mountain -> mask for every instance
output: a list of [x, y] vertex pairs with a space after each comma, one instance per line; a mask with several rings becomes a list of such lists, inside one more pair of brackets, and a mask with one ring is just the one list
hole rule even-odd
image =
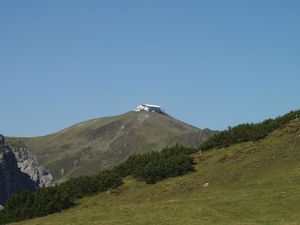
[[0, 204], [3, 205], [10, 196], [16, 193], [26, 190], [33, 190], [39, 187], [45, 186], [49, 186], [53, 183], [53, 178], [47, 169], [39, 166], [37, 161], [33, 154], [28, 151], [24, 148], [18, 149], [12, 149], [10, 145], [7, 144], [3, 135], [0, 135]]
[[136, 180], [131, 177], [126, 178], [124, 184], [117, 189], [111, 190], [110, 195], [103, 193], [81, 199], [75, 207], [64, 211], [43, 217], [21, 222], [20, 225], [47, 224], [98, 224], [113, 225], [117, 224], [132, 225], [156, 224], [173, 225], [191, 224], [214, 225], [218, 224], [227, 225], [234, 225], [249, 224], [253, 225], [270, 224], [292, 225], [300, 224], [300, 136], [300, 120], [295, 119], [260, 140], [234, 144], [228, 147], [217, 148], [206, 152], [200, 152], [193, 155], [196, 165], [196, 171], [179, 177], [170, 178], [152, 185]]
[[122, 162], [130, 155], [148, 152], [155, 150], [159, 150], [167, 145], [172, 145], [178, 143], [191, 146], [197, 146], [206, 138], [215, 132], [205, 129], [199, 129], [178, 120], [164, 113], [140, 111], [141, 112], [130, 112], [117, 116], [95, 119], [80, 123], [53, 134], [45, 136], [29, 138], [10, 138], [11, 143], [21, 142], [31, 150], [37, 157], [41, 163], [49, 169], [57, 180], [62, 180], [71, 177], [94, 174], [104, 169], [109, 168]]

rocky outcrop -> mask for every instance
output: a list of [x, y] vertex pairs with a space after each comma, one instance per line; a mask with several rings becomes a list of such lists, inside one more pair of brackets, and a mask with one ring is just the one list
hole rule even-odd
[[50, 186], [53, 184], [54, 180], [52, 175], [48, 169], [39, 165], [36, 156], [31, 153], [26, 147], [22, 147], [18, 149], [12, 149], [15, 155], [18, 165], [18, 166], [23, 173], [25, 173], [30, 176], [30, 179], [37, 183], [39, 187], [45, 187]]
[[15, 193], [25, 190], [34, 190], [37, 186], [36, 182], [32, 181], [28, 175], [20, 171], [14, 154], [10, 147], [5, 143], [5, 138], [0, 134], [0, 204], [2, 205], [7, 201], [8, 197]]
[[25, 149], [13, 150], [10, 145], [7, 144], [3, 135], [0, 135], [0, 205], [3, 205], [11, 195], [26, 190], [33, 190], [41, 186], [48, 186], [52, 184], [53, 180], [52, 176], [47, 169], [38, 166], [36, 159], [30, 152]]

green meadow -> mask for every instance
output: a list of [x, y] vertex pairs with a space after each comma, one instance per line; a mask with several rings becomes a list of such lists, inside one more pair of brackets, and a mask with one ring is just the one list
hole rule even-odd
[[20, 225], [53, 225], [57, 224], [68, 225], [74, 224], [125, 225], [251, 225], [300, 225], [300, 121], [294, 120], [282, 128], [275, 131], [265, 138], [258, 141], [238, 144], [226, 148], [216, 149], [205, 152], [194, 154], [196, 171], [179, 177], [167, 179], [152, 185], [127, 177], [124, 181], [124, 185], [108, 193], [103, 193], [87, 197], [80, 200], [75, 207], [62, 212], [18, 223]]

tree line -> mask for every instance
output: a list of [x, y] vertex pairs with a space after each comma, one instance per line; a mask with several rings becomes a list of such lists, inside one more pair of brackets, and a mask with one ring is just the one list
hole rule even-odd
[[200, 145], [200, 149], [205, 151], [206, 150], [214, 148], [218, 148], [227, 147], [233, 144], [250, 141], [255, 141], [261, 139], [265, 137], [276, 129], [280, 128], [292, 120], [300, 117], [300, 110], [292, 111], [282, 116], [278, 117], [274, 119], [267, 119], [262, 122], [258, 123], [251, 123], [241, 124], [234, 127], [228, 127], [228, 129], [220, 132], [210, 138], [206, 140]]
[[111, 188], [116, 188], [123, 184], [122, 178], [130, 175], [149, 184], [153, 184], [164, 179], [181, 175], [194, 170], [193, 165], [193, 159], [188, 155], [198, 150], [184, 147], [180, 145], [176, 145], [172, 147], [167, 147], [158, 152], [154, 152], [138, 155], [131, 156], [124, 162], [110, 170], [103, 171], [96, 175], [92, 176], [84, 176], [71, 179], [58, 185], [52, 187], [40, 188], [34, 191], [25, 191], [11, 196], [5, 205], [3, 210], [0, 211], [0, 224], [5, 224], [46, 215], [64, 210], [74, 206], [76, 200], [85, 196], [91, 195], [106, 191]]

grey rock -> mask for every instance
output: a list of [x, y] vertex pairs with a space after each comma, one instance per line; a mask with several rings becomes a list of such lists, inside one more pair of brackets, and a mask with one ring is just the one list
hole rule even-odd
[[3, 135], [0, 135], [0, 205], [4, 205], [8, 198], [12, 195], [20, 192], [26, 190], [33, 190], [39, 187], [48, 186], [53, 185], [53, 178], [50, 172], [45, 168], [39, 166], [35, 156], [29, 152], [26, 148], [21, 148], [16, 150], [6, 143]]
[[2, 147], [5, 143], [5, 137], [4, 136], [0, 134], [0, 147]]
[[39, 166], [39, 164], [36, 156], [29, 151], [26, 147], [22, 147], [18, 149], [13, 149], [18, 165], [18, 166], [22, 172], [28, 174], [30, 177], [30, 179], [37, 183], [40, 187], [46, 187], [50, 186], [54, 184], [54, 179], [52, 175], [48, 169], [42, 166]]

